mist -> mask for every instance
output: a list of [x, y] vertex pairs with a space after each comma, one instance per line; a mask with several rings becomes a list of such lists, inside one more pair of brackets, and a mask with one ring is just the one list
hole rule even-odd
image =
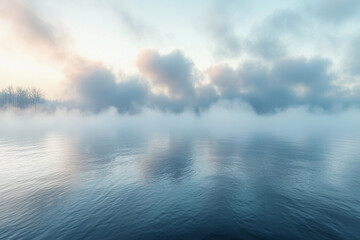
[[110, 132], [116, 129], [132, 129], [138, 131], [149, 132], [153, 131], [198, 132], [205, 131], [211, 133], [221, 134], [238, 133], [254, 133], [254, 132], [288, 136], [299, 136], [312, 133], [321, 134], [330, 134], [333, 132], [359, 132], [360, 128], [357, 123], [360, 119], [360, 112], [356, 109], [350, 109], [337, 114], [320, 111], [315, 111], [309, 112], [307, 108], [291, 108], [276, 114], [266, 115], [259, 115], [250, 108], [245, 105], [237, 104], [232, 104], [228, 102], [221, 102], [202, 114], [197, 114], [191, 111], [175, 114], [147, 108], [140, 113], [134, 114], [119, 114], [115, 108], [111, 108], [106, 111], [95, 114], [90, 112], [86, 113], [78, 110], [59, 109], [51, 113], [32, 109], [24, 110], [14, 109], [8, 109], [0, 111], [0, 126], [2, 133], [10, 130], [34, 132], [38, 131], [88, 129], [92, 131], [101, 131]]

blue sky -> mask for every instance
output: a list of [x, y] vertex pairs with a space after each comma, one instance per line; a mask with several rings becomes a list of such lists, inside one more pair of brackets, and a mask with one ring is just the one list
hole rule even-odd
[[290, 107], [306, 105], [310, 108], [318, 108], [328, 110], [341, 109], [359, 105], [360, 55], [360, 2], [356, 0], [252, 1], [167, 1], [163, 0], [145, 1], [108, 1], [90, 0], [84, 1], [0, 0], [0, 87], [12, 86], [35, 86], [44, 90], [46, 97], [54, 99], [74, 99], [83, 107], [97, 111], [113, 106], [121, 112], [137, 111], [144, 106], [178, 112], [190, 109], [198, 112], [220, 101], [242, 101], [260, 114], [274, 112]]

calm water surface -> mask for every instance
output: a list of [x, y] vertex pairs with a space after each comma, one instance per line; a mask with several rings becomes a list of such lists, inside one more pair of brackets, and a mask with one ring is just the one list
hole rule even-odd
[[257, 131], [218, 133], [210, 131], [154, 130], [145, 131], [129, 128], [102, 129], [102, 127], [87, 128], [32, 130], [2, 130], [0, 137], [0, 239], [360, 239], [360, 136], [354, 133], [304, 134], [297, 136], [288, 135], [284, 136]]

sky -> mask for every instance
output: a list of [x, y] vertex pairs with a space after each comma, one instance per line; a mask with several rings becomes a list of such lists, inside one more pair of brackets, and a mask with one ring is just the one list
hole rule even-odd
[[305, 106], [312, 110], [337, 111], [360, 105], [360, 1], [356, 0], [256, 0], [252, 1], [234, 0], [221, 1], [217, 0], [179, 1], [159, 0], [147, 1], [143, 0], [103, 1], [98, 0], [58, 1], [32, 0], [0, 0], [0, 89], [9, 86], [33, 86], [42, 89], [47, 99], [72, 100], [81, 109], [97, 112], [113, 107], [120, 113], [135, 113], [146, 107], [171, 112], [181, 112], [189, 110], [199, 113], [220, 102], [240, 102], [259, 114], [275, 113], [291, 107]]

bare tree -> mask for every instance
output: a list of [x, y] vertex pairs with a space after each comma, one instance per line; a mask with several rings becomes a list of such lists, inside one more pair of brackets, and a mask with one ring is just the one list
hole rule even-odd
[[37, 105], [44, 101], [43, 96], [43, 94], [41, 90], [36, 88], [27, 88], [17, 87], [16, 90], [11, 86], [8, 87], [0, 91], [0, 107], [2, 108], [10, 106], [20, 108], [37, 107]]

